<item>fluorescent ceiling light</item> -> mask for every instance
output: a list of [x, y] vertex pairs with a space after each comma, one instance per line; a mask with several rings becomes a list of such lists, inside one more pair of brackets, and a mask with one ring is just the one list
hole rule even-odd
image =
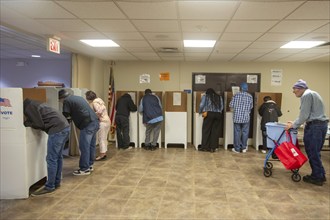
[[85, 39], [84, 39], [80, 40], [80, 41], [90, 46], [95, 47], [119, 47], [119, 45], [112, 41], [113, 40], [103, 39], [95, 39], [91, 40]]
[[210, 48], [214, 47], [216, 41], [214, 40], [184, 40], [184, 47], [206, 47]]
[[39, 55], [31, 55], [31, 57], [38, 58], [42, 57]]
[[324, 41], [292, 41], [280, 47], [283, 48], [311, 48], [322, 44], [326, 42]]

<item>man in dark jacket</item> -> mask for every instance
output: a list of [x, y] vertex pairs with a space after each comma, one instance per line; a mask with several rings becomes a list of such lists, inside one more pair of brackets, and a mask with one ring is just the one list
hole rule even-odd
[[93, 167], [95, 157], [96, 149], [96, 134], [99, 129], [99, 124], [98, 117], [88, 103], [83, 97], [79, 96], [72, 95], [64, 89], [59, 91], [59, 99], [63, 104], [63, 115], [67, 118], [72, 120], [77, 128], [80, 130], [79, 142], [80, 156], [79, 165], [79, 169], [73, 172], [73, 175], [88, 175], [94, 170]]
[[[145, 149], [150, 150], [155, 150], [157, 147], [157, 142], [161, 128], [161, 124], [163, 120], [162, 106], [160, 100], [158, 96], [154, 95], [150, 89], [146, 89], [145, 94], [141, 100], [139, 107], [139, 112], [143, 112], [143, 122], [146, 126], [145, 148]], [[151, 135], [153, 136], [152, 141], [151, 140]]]
[[31, 194], [33, 196], [38, 196], [53, 193], [56, 188], [60, 187], [63, 162], [63, 158], [62, 154], [64, 146], [68, 139], [70, 130], [69, 124], [64, 116], [59, 112], [53, 108], [45, 104], [42, 104], [36, 101], [28, 99], [25, 99], [23, 103], [25, 119], [24, 124], [27, 127], [31, 127], [35, 129], [40, 129], [48, 134], [47, 151], [46, 161], [47, 163], [47, 171], [48, 175], [47, 180], [45, 186], [39, 189]]
[[116, 128], [116, 132], [118, 148], [121, 149], [128, 149], [129, 147], [130, 142], [129, 129], [129, 120], [130, 112], [135, 112], [137, 111], [137, 107], [134, 103], [131, 97], [128, 93], [126, 93], [120, 97], [117, 101], [116, 106], [116, 114], [115, 118]]
[[278, 117], [282, 116], [282, 113], [280, 109], [276, 103], [272, 100], [270, 96], [265, 96], [263, 99], [264, 103], [259, 107], [258, 111], [260, 116], [262, 117], [261, 122], [261, 129], [263, 138], [263, 142], [262, 153], [266, 153], [267, 149], [267, 135], [266, 128], [265, 124], [269, 122], [278, 122]]

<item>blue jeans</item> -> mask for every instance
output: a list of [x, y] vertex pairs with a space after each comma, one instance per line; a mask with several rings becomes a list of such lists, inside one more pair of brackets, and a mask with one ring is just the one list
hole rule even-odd
[[48, 177], [45, 186], [48, 189], [55, 189], [55, 186], [59, 186], [61, 181], [61, 177], [63, 162], [63, 157], [62, 155], [63, 149], [69, 137], [70, 129], [70, 127], [68, 127], [54, 134], [49, 134], [48, 136], [47, 149], [47, 154], [46, 158], [47, 166]]
[[303, 139], [306, 152], [309, 160], [310, 166], [312, 170], [311, 176], [318, 179], [323, 178], [325, 174], [325, 170], [322, 164], [321, 157], [321, 151], [323, 147], [327, 130], [327, 122], [323, 122], [325, 123], [319, 123], [315, 124], [309, 123], [305, 126]]
[[234, 123], [234, 147], [236, 151], [238, 151], [243, 150], [247, 148], [247, 144], [249, 133], [249, 122], [245, 123]]
[[85, 128], [84, 128], [80, 130], [79, 145], [80, 153], [80, 157], [79, 164], [80, 170], [84, 171], [88, 169], [93, 165], [95, 157], [96, 151], [96, 136], [97, 132], [99, 129], [99, 122], [98, 120], [90, 122]]

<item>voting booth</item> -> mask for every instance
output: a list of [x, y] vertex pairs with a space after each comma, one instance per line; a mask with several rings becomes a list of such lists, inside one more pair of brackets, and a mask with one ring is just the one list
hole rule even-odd
[[183, 144], [185, 149], [187, 148], [187, 93], [179, 91], [172, 91], [168, 92], [165, 92], [165, 147], [166, 149], [168, 144]]
[[46, 91], [42, 89], [3, 88], [1, 88], [0, 106], [1, 110], [1, 117], [0, 121], [1, 131], [0, 178], [1, 183], [0, 186], [0, 199], [14, 199], [29, 198], [29, 188], [33, 185], [47, 176], [47, 166], [46, 161], [47, 145], [48, 135], [43, 131], [24, 126], [23, 102], [25, 98], [28, 98], [42, 102], [46, 102]]
[[261, 92], [257, 92], [255, 93], [254, 108], [254, 115], [253, 122], [254, 120], [253, 135], [253, 145], [258, 151], [263, 144], [262, 139], [261, 123], [261, 119], [262, 117], [260, 116], [258, 111], [260, 106], [264, 103], [263, 99], [265, 96], [269, 96], [271, 97], [273, 101], [275, 101], [279, 108], [281, 109], [282, 93], [271, 93]]
[[224, 149], [226, 150], [228, 149], [228, 145], [233, 145], [233, 113], [230, 108], [229, 105], [230, 102], [233, 96], [233, 93], [231, 92], [225, 92], [224, 95], [224, 129]]
[[[145, 142], [145, 139], [146, 127], [143, 123], [143, 113], [138, 113], [138, 134], [139, 138], [138, 139], [140, 148], [144, 146]], [[163, 93], [160, 91], [152, 91], [152, 94], [157, 95], [160, 100], [161, 103], [163, 108]], [[144, 95], [144, 91], [139, 91], [138, 94], [138, 101], [137, 106], [139, 109], [139, 106]], [[161, 148], [162, 132], [162, 130], [159, 134], [158, 140], [157, 143], [158, 147]]]
[[194, 92], [194, 101], [193, 105], [194, 113], [194, 120], [193, 129], [194, 133], [193, 138], [193, 145], [194, 145], [196, 150], [198, 150], [198, 148], [201, 144], [202, 138], [202, 132], [203, 118], [201, 114], [199, 114], [199, 107], [202, 95], [205, 93], [203, 92]]
[[[129, 130], [130, 142], [130, 146], [138, 147], [136, 146], [138, 146], [138, 115], [137, 111], [135, 112], [130, 112], [129, 123]], [[131, 97], [135, 105], [136, 104], [137, 106], [137, 92], [135, 91], [117, 91], [116, 94], [116, 103], [119, 98], [126, 93], [128, 93]], [[115, 137], [116, 141], [116, 147], [118, 147], [117, 136]]]

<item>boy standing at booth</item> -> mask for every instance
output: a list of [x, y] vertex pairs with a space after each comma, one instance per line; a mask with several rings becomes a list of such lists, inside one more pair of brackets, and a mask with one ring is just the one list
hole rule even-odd
[[40, 129], [48, 134], [46, 163], [47, 161], [47, 172], [48, 174], [46, 184], [31, 194], [33, 196], [39, 196], [52, 193], [60, 186], [63, 162], [63, 158], [62, 154], [64, 146], [67, 141], [69, 136], [70, 130], [69, 124], [64, 116], [59, 112], [53, 108], [45, 104], [42, 104], [36, 101], [28, 99], [25, 99], [23, 103], [25, 119], [24, 124], [27, 127], [31, 127], [35, 129]]

